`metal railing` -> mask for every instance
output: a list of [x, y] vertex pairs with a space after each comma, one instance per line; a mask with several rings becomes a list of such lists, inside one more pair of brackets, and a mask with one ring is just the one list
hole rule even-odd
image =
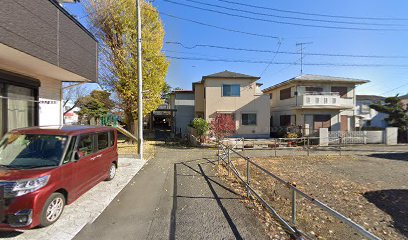
[[[303, 236], [307, 236], [304, 232], [296, 227], [297, 223], [297, 208], [296, 201], [299, 195], [318, 207], [325, 212], [349, 226], [366, 238], [372, 240], [379, 240], [380, 238], [376, 236], [349, 218], [341, 214], [320, 201], [310, 196], [299, 189], [292, 183], [284, 180], [251, 160], [251, 158], [243, 155], [239, 152], [229, 146], [225, 145], [220, 141], [218, 144], [218, 164], [223, 162], [228, 170], [228, 174], [232, 173], [245, 185], [247, 193], [247, 197], [251, 197], [252, 195], [258, 199], [267, 210], [294, 236], [298, 239], [303, 239]], [[288, 188], [291, 196], [291, 223], [289, 223], [277, 213], [277, 212], [251, 185], [251, 165]], [[246, 161], [246, 180], [240, 173], [233, 162], [231, 160], [231, 152]]]

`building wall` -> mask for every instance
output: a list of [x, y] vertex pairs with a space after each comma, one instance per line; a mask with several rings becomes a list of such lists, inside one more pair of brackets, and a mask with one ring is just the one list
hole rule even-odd
[[177, 92], [170, 95], [170, 104], [171, 108], [176, 109], [174, 120], [174, 129], [175, 133], [179, 133], [186, 134], [188, 126], [195, 117], [195, 96], [193, 92], [189, 93], [183, 92]]
[[202, 84], [194, 84], [195, 103], [195, 112], [203, 112], [204, 114], [205, 108], [204, 89], [204, 85]]
[[[359, 121], [357, 123], [357, 127], [378, 127], [383, 128], [387, 127], [387, 123], [384, 119], [388, 117], [388, 115], [384, 113], [377, 112], [377, 111], [369, 107], [373, 102], [369, 100], [359, 100], [361, 101], [357, 101], [355, 112], [359, 117], [361, 117]], [[370, 124], [368, 124], [368, 121], [370, 121]]]
[[[269, 122], [270, 112], [265, 109], [269, 109], [269, 97], [266, 95], [260, 95], [256, 90], [257, 88], [255, 80], [251, 79], [246, 80], [242, 79], [225, 79], [222, 78], [218, 79], [206, 79], [204, 85], [206, 94], [205, 105], [205, 119], [209, 122], [215, 117], [216, 112], [233, 113], [235, 117], [236, 129], [237, 136], [269, 136]], [[222, 84], [240, 84], [240, 97], [226, 97], [222, 96]], [[242, 126], [242, 113], [257, 113], [257, 126]]]
[[59, 125], [63, 123], [63, 118], [62, 120], [63, 115], [61, 103], [62, 96], [61, 95], [61, 89], [62, 85], [60, 80], [51, 79], [45, 78], [40, 79], [41, 85], [39, 89], [39, 124], [40, 126]]
[[1, 0], [0, 15], [0, 43], [1, 43], [37, 58], [93, 81], [97, 81], [97, 42], [79, 23], [57, 4], [49, 0], [31, 0], [27, 1], [15, 0]]

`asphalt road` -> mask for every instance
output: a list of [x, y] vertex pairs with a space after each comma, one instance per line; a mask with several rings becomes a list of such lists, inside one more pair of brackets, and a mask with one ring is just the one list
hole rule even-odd
[[240, 196], [215, 176], [215, 150], [189, 149], [174, 147], [158, 146], [156, 158], [149, 161], [96, 220], [91, 224], [87, 225], [75, 238], [76, 240], [95, 239], [101, 240], [110, 239], [236, 239], [267, 239], [265, 232], [253, 213], [240, 202]]

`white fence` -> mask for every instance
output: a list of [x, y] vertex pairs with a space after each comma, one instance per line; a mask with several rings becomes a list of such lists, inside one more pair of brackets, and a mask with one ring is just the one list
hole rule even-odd
[[346, 131], [348, 132], [340, 131], [329, 131], [329, 144], [366, 144], [367, 142], [367, 131]]

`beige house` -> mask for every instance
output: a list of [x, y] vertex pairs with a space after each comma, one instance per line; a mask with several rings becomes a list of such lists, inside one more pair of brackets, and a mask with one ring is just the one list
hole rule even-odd
[[301, 129], [305, 135], [318, 131], [318, 129], [323, 127], [333, 131], [347, 131], [354, 130], [356, 121], [355, 111], [356, 103], [356, 98], [355, 89], [357, 85], [363, 84], [370, 81], [365, 80], [315, 75], [301, 75], [265, 89], [263, 92], [269, 96], [270, 102], [270, 111], [271, 115], [270, 119], [271, 131], [271, 135], [281, 127], [292, 127]]
[[217, 113], [226, 114], [231, 114], [236, 123], [236, 137], [261, 138], [269, 137], [270, 130], [269, 125], [270, 112], [266, 110], [269, 109], [269, 96], [263, 94], [260, 88], [261, 84], [255, 82], [260, 78], [243, 74], [226, 71], [201, 77], [203, 79], [199, 82], [193, 83], [193, 89], [195, 97], [195, 117], [201, 117], [210, 123]]

